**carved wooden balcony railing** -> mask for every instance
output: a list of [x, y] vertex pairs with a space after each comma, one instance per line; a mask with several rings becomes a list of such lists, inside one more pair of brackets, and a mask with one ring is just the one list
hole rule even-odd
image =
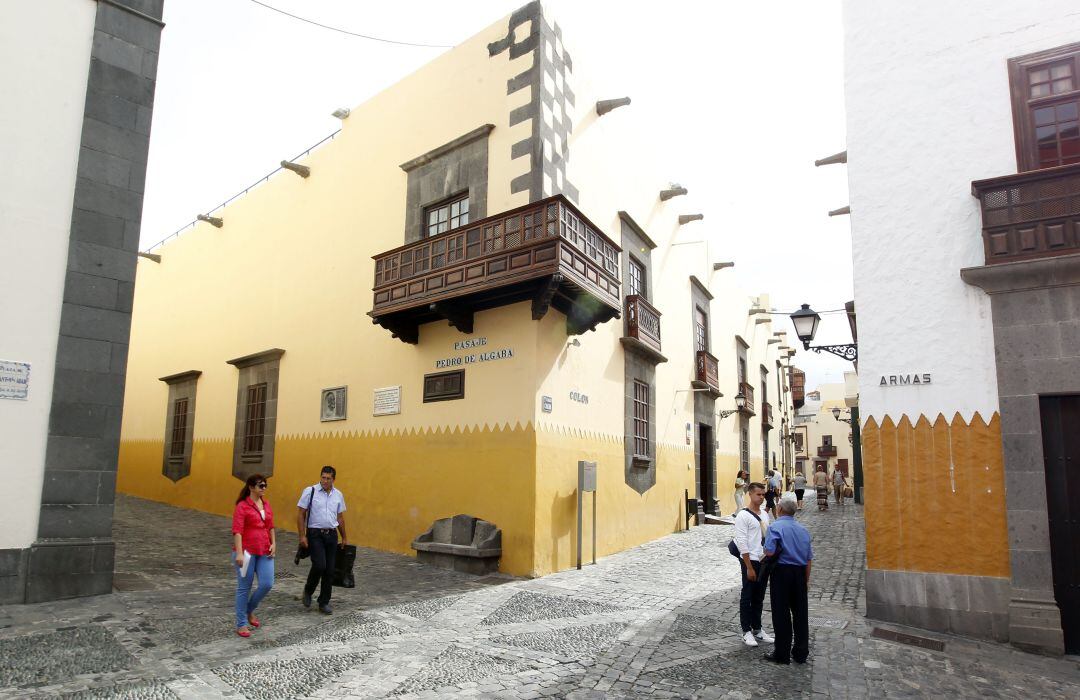
[[750, 384], [746, 382], [740, 382], [738, 386], [738, 393], [742, 393], [745, 398], [745, 407], [739, 410], [739, 412], [745, 415], [750, 416], [756, 415], [754, 408], [754, 387]]
[[707, 389], [714, 397], [720, 395], [718, 373], [718, 360], [708, 352], [700, 350], [696, 352], [695, 363], [695, 378], [692, 382], [693, 388]]
[[658, 353], [661, 351], [660, 312], [645, 299], [638, 295], [626, 296], [625, 305], [627, 328], [627, 337], [632, 338]]
[[836, 457], [837, 453], [837, 448], [832, 445], [828, 446], [819, 446], [817, 452], [818, 457]]
[[567, 316], [567, 334], [579, 334], [620, 315], [619, 248], [562, 196], [558, 195], [375, 255], [373, 321], [393, 332], [394, 336], [408, 343], [417, 343], [419, 325], [444, 318], [464, 333], [471, 333], [474, 312], [531, 299], [533, 319], [541, 319], [552, 306]]
[[1075, 164], [972, 182], [972, 195], [979, 199], [982, 212], [982, 232], [986, 265], [1074, 253], [1080, 253], [1080, 164]]
[[773, 428], [773, 409], [770, 403], [766, 402], [762, 402], [761, 406], [762, 408], [762, 425], [766, 428]]

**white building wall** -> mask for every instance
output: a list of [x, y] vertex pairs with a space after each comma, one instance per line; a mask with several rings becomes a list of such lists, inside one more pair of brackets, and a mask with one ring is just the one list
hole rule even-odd
[[[1010, 58], [1076, 41], [1080, 38], [1080, 8], [1074, 0], [1045, 0], [1038, 3], [920, 0], [901, 3], [847, 1], [844, 8], [847, 127], [855, 293], [858, 304], [861, 419], [944, 414], [949, 420], [956, 411], [968, 420], [976, 410], [987, 419], [998, 409], [989, 297], [981, 290], [961, 282], [959, 269], [983, 264], [980, 212], [969, 188], [973, 180], [1017, 172], [1006, 60]], [[880, 376], [931, 373], [931, 386], [880, 387]]]
[[97, 3], [92, 0], [8, 0], [0, 5], [0, 92], [4, 102], [0, 114], [0, 147], [4, 167], [0, 169], [0, 297], [0, 359], [31, 363], [28, 400], [0, 400], [0, 550], [28, 547], [36, 538], [55, 361], [76, 174], [90, 56]]

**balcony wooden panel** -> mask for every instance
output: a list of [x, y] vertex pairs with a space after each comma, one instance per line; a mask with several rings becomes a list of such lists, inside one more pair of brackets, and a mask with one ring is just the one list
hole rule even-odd
[[694, 388], [706, 389], [715, 397], [720, 396], [718, 373], [718, 359], [706, 351], [696, 351], [695, 362], [695, 379], [691, 382]]
[[1076, 253], [1080, 252], [1080, 164], [1076, 164], [1022, 173], [972, 182], [972, 195], [980, 200], [985, 261], [987, 265]]
[[754, 387], [750, 384], [746, 382], [740, 382], [738, 386], [739, 393], [742, 393], [746, 400], [745, 403], [745, 407], [738, 410], [741, 414], [749, 416], [757, 415], [753, 409], [754, 405]]
[[831, 457], [836, 457], [837, 453], [837, 448], [833, 445], [828, 446], [819, 446], [817, 450], [817, 455], [822, 458]]
[[641, 342], [657, 352], [661, 352], [660, 312], [645, 299], [638, 295], [631, 295], [626, 297], [626, 307], [627, 335]]
[[370, 313], [374, 322], [385, 327], [406, 342], [417, 342], [419, 324], [445, 319], [464, 332], [471, 332], [472, 316], [476, 311], [532, 299], [534, 320], [543, 317], [551, 305], [566, 315], [568, 334], [578, 334], [620, 315], [619, 248], [562, 196], [558, 195], [375, 255], [374, 304]]
[[762, 402], [762, 425], [766, 428], [773, 428], [773, 409], [770, 403], [766, 402]]

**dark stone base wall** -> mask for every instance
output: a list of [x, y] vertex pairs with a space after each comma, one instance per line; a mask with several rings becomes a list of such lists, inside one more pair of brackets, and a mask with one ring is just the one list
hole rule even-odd
[[1009, 579], [918, 572], [867, 569], [865, 584], [867, 617], [874, 619], [937, 631], [1004, 642], [1009, 640]]

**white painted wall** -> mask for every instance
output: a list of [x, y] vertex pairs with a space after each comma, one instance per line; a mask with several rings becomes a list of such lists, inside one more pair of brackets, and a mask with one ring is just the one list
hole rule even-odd
[[8, 0], [0, 6], [0, 91], [4, 102], [0, 114], [0, 151], [3, 155], [0, 184], [0, 300], [0, 358], [32, 363], [28, 401], [0, 400], [0, 549], [28, 547], [36, 537], [61, 305], [66, 266], [71, 215], [91, 47], [97, 3], [92, 0]]
[[[921, 0], [900, 3], [844, 1], [848, 162], [856, 301], [858, 305], [860, 397], [861, 417], [874, 418], [961, 413], [968, 420], [976, 410], [987, 418], [998, 410], [989, 297], [959, 279], [960, 268], [982, 265], [981, 216], [969, 185], [974, 180], [1017, 172], [1006, 61], [1010, 58], [1080, 40], [1080, 7], [1075, 0], [1044, 0], [1040, 3]], [[932, 374], [930, 387], [879, 387], [880, 376], [915, 372]]]
[[[848, 473], [852, 475], [853, 461], [853, 447], [849, 437], [852, 429], [849, 424], [836, 420], [832, 414], [832, 408], [840, 408], [842, 412], [841, 417], [849, 417], [846, 405], [846, 385], [839, 383], [820, 384], [816, 389], [821, 393], [821, 401], [807, 401], [798, 413], [802, 418], [798, 430], [804, 434], [804, 450], [796, 452], [795, 457], [805, 457], [807, 470], [812, 472], [814, 460], [817, 456], [817, 449], [822, 443], [822, 435], [832, 436], [832, 443], [837, 449], [837, 456], [828, 458], [829, 474], [837, 464], [839, 459], [846, 459], [849, 467]], [[808, 479], [812, 480], [812, 474], [807, 474]]]

